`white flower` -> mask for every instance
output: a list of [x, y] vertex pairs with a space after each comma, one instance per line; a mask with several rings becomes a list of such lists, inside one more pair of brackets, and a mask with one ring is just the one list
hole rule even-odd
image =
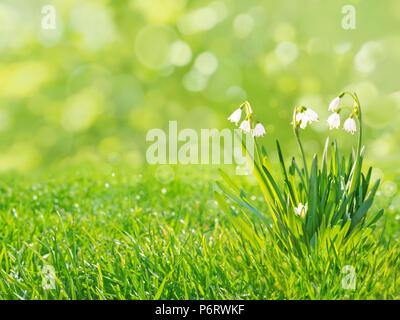
[[250, 127], [250, 122], [248, 120], [244, 120], [241, 124], [239, 128], [243, 131], [247, 133], [250, 132], [251, 128]]
[[307, 108], [307, 110], [305, 112], [307, 118], [309, 123], [313, 122], [317, 122], [319, 121], [319, 117], [317, 113], [311, 109], [309, 108]]
[[302, 203], [299, 203], [298, 207], [295, 207], [294, 210], [295, 213], [300, 216], [304, 216], [307, 212], [308, 208], [308, 204], [307, 202], [304, 206]]
[[303, 112], [298, 112], [300, 113], [296, 113], [296, 122], [301, 122], [304, 118], [305, 120], [305, 113]]
[[299, 203], [298, 207], [296, 207], [295, 206], [294, 211], [297, 215], [301, 215], [301, 211], [303, 210], [303, 206], [302, 203]]
[[296, 123], [300, 124], [300, 128], [304, 129], [306, 126], [308, 122], [307, 123], [307, 118], [305, 113], [303, 112], [299, 112], [301, 113], [297, 113], [296, 116], [295, 121], [296, 119]]
[[267, 133], [266, 132], [266, 131], [264, 127], [261, 123], [257, 123], [253, 131], [253, 136], [258, 137], [262, 136]]
[[327, 119], [328, 124], [330, 129], [337, 128], [340, 126], [340, 118], [339, 114], [335, 112]]
[[307, 125], [313, 123], [311, 122], [315, 122], [319, 121], [319, 117], [317, 113], [311, 109], [308, 108], [304, 111], [296, 114], [296, 122], [299, 123], [301, 129], [304, 129]]
[[236, 124], [237, 125], [241, 118], [241, 114], [242, 112], [241, 108], [239, 108], [233, 112], [228, 119], [230, 121]]
[[354, 133], [357, 129], [355, 120], [351, 117], [349, 117], [344, 123], [344, 127], [343, 127], [345, 131], [350, 132], [351, 134], [355, 134]]
[[330, 104], [328, 110], [334, 112], [338, 111], [337, 110], [338, 104], [339, 106], [340, 99], [341, 98], [337, 97], [333, 99]]

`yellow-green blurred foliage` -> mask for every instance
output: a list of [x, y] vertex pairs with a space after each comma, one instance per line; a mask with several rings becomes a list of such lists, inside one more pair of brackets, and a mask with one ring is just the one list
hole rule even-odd
[[[296, 145], [289, 126], [294, 105], [305, 104], [320, 113], [321, 123], [306, 129], [305, 148], [312, 153], [320, 150], [328, 131], [326, 126], [327, 106], [337, 93], [346, 88], [357, 92], [363, 105], [366, 128], [366, 143], [369, 160], [381, 162], [382, 167], [395, 168], [400, 155], [397, 145], [400, 135], [400, 90], [399, 86], [400, 54], [400, 1], [326, 1], [184, 0], [92, 0], [0, 0], [0, 172], [15, 170], [25, 172], [64, 161], [94, 159], [112, 164], [125, 162], [137, 168], [145, 164], [146, 132], [152, 128], [168, 128], [168, 120], [178, 120], [178, 128], [223, 128], [229, 125], [225, 119], [243, 99], [248, 99], [268, 130], [267, 146], [279, 137], [287, 151]], [[356, 30], [342, 29], [342, 6], [351, 4], [356, 8]], [[49, 4], [56, 8], [56, 29], [43, 29], [41, 23], [44, 16], [42, 7]], [[356, 139], [341, 131], [328, 132], [350, 148]]]

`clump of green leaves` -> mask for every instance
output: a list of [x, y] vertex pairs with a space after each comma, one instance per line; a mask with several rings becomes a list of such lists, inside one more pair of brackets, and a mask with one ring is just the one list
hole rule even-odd
[[[372, 167], [363, 173], [362, 166], [364, 155], [364, 149], [361, 145], [362, 137], [361, 107], [357, 95], [349, 92], [343, 92], [336, 98], [334, 108], [330, 107], [337, 117], [342, 110], [351, 110], [351, 119], [356, 118], [359, 124], [357, 149], [352, 151], [347, 157], [341, 155], [336, 141], [331, 143], [327, 138], [321, 162], [319, 162], [317, 154], [313, 156], [310, 170], [308, 170], [307, 161], [300, 139], [300, 129], [304, 129], [306, 125], [314, 121], [318, 121], [318, 117], [315, 112], [303, 106], [294, 110], [292, 125], [302, 154], [302, 162], [301, 166], [293, 156], [289, 165], [285, 164], [284, 157], [279, 142], [276, 142], [281, 171], [280, 177], [272, 169], [267, 152], [254, 137], [255, 152], [251, 151], [242, 138], [243, 150], [264, 197], [266, 206], [269, 210], [273, 219], [273, 225], [268, 224], [262, 211], [256, 208], [244, 190], [239, 188], [235, 182], [221, 169], [221, 175], [226, 183], [217, 182], [225, 197], [216, 191], [215, 197], [226, 213], [235, 212], [225, 199], [229, 199], [235, 203], [245, 212], [251, 212], [255, 214], [263, 221], [272, 241], [284, 252], [294, 253], [298, 257], [306, 257], [320, 248], [331, 248], [335, 251], [347, 247], [354, 247], [363, 242], [373, 229], [377, 221], [383, 215], [383, 209], [376, 213], [371, 213], [370, 209], [379, 185], [380, 181], [371, 182]], [[350, 95], [355, 103], [353, 107], [343, 106], [338, 108], [338, 100], [346, 94]], [[340, 120], [338, 124], [337, 120], [334, 127], [339, 128]]]

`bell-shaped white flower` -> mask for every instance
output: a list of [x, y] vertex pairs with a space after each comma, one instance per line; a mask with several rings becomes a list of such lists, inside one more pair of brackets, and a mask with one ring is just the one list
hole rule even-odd
[[296, 119], [295, 117], [296, 123], [298, 123], [301, 129], [304, 129], [307, 125], [313, 123], [311, 122], [315, 122], [319, 121], [319, 117], [317, 113], [311, 109], [309, 108], [308, 108], [304, 111], [300, 112], [296, 114]]
[[257, 123], [253, 131], [253, 136], [255, 137], [259, 137], [264, 135], [265, 133], [266, 135], [266, 131], [264, 127], [261, 123]]
[[307, 110], [305, 112], [306, 118], [307, 116], [308, 123], [317, 122], [319, 121], [319, 117], [317, 113], [313, 110], [309, 108], [307, 108]]
[[294, 211], [297, 215], [301, 215], [302, 209], [303, 211], [303, 204], [301, 203], [299, 203], [298, 207], [296, 207], [295, 206]]
[[340, 124], [340, 118], [339, 114], [335, 112], [327, 119], [327, 123], [328, 123], [330, 129], [337, 128], [339, 128]]
[[333, 99], [330, 104], [328, 110], [334, 112], [336, 112], [338, 108], [340, 100], [340, 99], [341, 98], [337, 97]]
[[307, 212], [308, 208], [308, 204], [307, 202], [304, 206], [302, 203], [299, 203], [297, 207], [294, 208], [294, 212], [298, 215], [300, 216], [304, 216]]
[[295, 117], [296, 122], [300, 123], [301, 122], [304, 120], [305, 120], [305, 113], [303, 112], [299, 112], [297, 113], [296, 114], [296, 119]]
[[242, 122], [239, 128], [243, 131], [247, 133], [251, 131], [250, 124], [251, 123], [247, 120], [246, 120], [242, 121]]
[[233, 112], [228, 119], [230, 121], [236, 124], [237, 125], [241, 118], [241, 114], [242, 112], [241, 108], [239, 108]]
[[307, 123], [308, 123], [306, 114], [304, 112], [300, 112], [298, 113], [297, 113], [295, 118], [296, 122], [296, 123], [300, 125], [300, 128], [304, 129], [306, 127]]
[[351, 117], [349, 117], [344, 123], [343, 127], [345, 131], [350, 132], [351, 134], [355, 134], [353, 133], [356, 132], [357, 129], [355, 120]]

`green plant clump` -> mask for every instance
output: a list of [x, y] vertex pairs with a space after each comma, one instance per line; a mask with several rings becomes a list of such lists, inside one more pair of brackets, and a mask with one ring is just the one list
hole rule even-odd
[[[369, 212], [379, 185], [380, 181], [371, 182], [372, 166], [366, 172], [362, 172], [364, 149], [362, 145], [362, 116], [360, 103], [356, 94], [344, 91], [331, 103], [330, 110], [334, 112], [327, 122], [331, 128], [338, 128], [340, 124], [339, 112], [349, 109], [351, 114], [344, 124], [344, 129], [352, 133], [356, 130], [354, 117], [359, 124], [357, 149], [347, 157], [341, 155], [336, 141], [331, 143], [327, 137], [320, 167], [318, 163], [318, 157], [315, 153], [309, 170], [300, 137], [300, 129], [304, 129], [308, 124], [319, 120], [317, 114], [312, 110], [303, 106], [295, 108], [292, 125], [302, 156], [302, 166], [292, 157], [290, 165], [286, 166], [279, 142], [276, 142], [282, 174], [281, 180], [272, 169], [266, 150], [256, 141], [257, 133], [253, 130], [254, 151], [243, 141], [243, 149], [263, 195], [266, 206], [272, 214], [273, 224], [268, 223], [263, 213], [258, 210], [243, 190], [238, 188], [232, 179], [221, 169], [221, 174], [227, 184], [217, 183], [225, 196], [247, 212], [255, 213], [264, 223], [271, 240], [283, 254], [289, 253], [304, 261], [310, 254], [325, 250], [336, 255], [338, 251], [352, 250], [356, 247], [366, 245], [368, 238], [384, 210], [373, 213]], [[254, 127], [254, 115], [249, 103], [245, 102], [240, 109], [244, 108], [246, 112], [246, 121], [250, 124], [249, 133]], [[220, 205], [227, 213], [233, 211], [221, 194], [216, 191], [215, 196]], [[355, 103], [353, 107], [343, 106], [339, 107], [339, 100], [346, 94], [350, 95]]]

